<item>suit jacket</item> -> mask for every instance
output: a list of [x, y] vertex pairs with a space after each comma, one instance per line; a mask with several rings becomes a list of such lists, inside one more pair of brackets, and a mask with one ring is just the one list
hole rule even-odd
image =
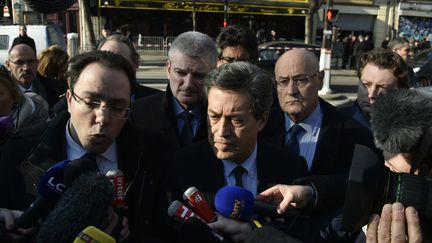
[[138, 84], [135, 86], [134, 95], [135, 99], [139, 99], [144, 97], [149, 96], [156, 93], [162, 93], [162, 91], [160, 90], [145, 86]]
[[[159, 93], [137, 100], [132, 103], [132, 120], [135, 126], [139, 128], [153, 131], [162, 134], [166, 139], [172, 143], [172, 147], [176, 150], [182, 147], [180, 141], [180, 137], [179, 130], [172, 104], [174, 98], [169, 86], [169, 84], [165, 93]], [[197, 131], [193, 143], [207, 138], [207, 116], [206, 107], [203, 105], [201, 124]]]
[[[299, 184], [313, 184], [317, 191], [318, 197], [315, 204], [316, 208], [327, 207], [334, 208], [341, 207], [343, 203], [345, 196], [346, 183], [351, 165], [355, 144], [361, 144], [369, 147], [375, 149], [371, 132], [366, 128], [355, 121], [351, 119], [345, 119], [341, 117], [335, 107], [320, 98], [319, 100], [323, 113], [323, 118], [317, 143], [314, 157], [310, 171], [311, 177], [295, 180]], [[285, 123], [284, 114], [280, 107], [274, 107], [270, 114], [269, 119], [266, 126], [260, 134], [260, 138], [281, 147], [285, 147]]]
[[[217, 158], [208, 141], [206, 140], [184, 148], [176, 152], [170, 170], [169, 190], [172, 194], [173, 199], [180, 199], [183, 192], [188, 188], [193, 186], [197, 188], [208, 197], [209, 202], [213, 202], [213, 196], [219, 189], [225, 186], [224, 171], [224, 167], [222, 161]], [[278, 183], [291, 184], [294, 178], [306, 176], [308, 174], [305, 160], [301, 157], [293, 155], [282, 149], [276, 147], [265, 142], [258, 141], [257, 156], [257, 168], [258, 186], [257, 191], [258, 193]]]
[[[162, 227], [165, 220], [166, 210], [167, 206], [165, 196], [161, 186], [161, 166], [166, 164], [170, 159], [170, 154], [165, 151], [166, 143], [162, 138], [149, 132], [137, 130], [127, 122], [116, 140], [118, 157], [118, 168], [124, 173], [127, 191], [125, 198], [128, 209], [127, 215], [129, 220], [129, 226], [132, 232], [131, 238], [132, 242], [139, 242], [145, 238], [162, 235]], [[40, 140], [33, 136], [32, 140], [22, 138], [20, 143], [15, 143], [16, 147], [10, 150], [11, 153], [18, 151], [19, 145], [29, 147], [36, 144], [26, 161], [8, 161], [8, 163], [15, 163], [15, 165], [21, 165], [22, 172], [20, 177], [16, 179], [17, 183], [23, 184], [19, 180], [24, 178], [28, 192], [32, 190], [40, 175], [54, 164], [58, 162], [66, 159], [66, 145], [65, 130], [66, 124], [69, 118], [69, 113], [63, 112], [56, 116], [50, 123], [34, 133], [39, 133]], [[2, 153], [2, 156], [8, 158], [7, 154]]]

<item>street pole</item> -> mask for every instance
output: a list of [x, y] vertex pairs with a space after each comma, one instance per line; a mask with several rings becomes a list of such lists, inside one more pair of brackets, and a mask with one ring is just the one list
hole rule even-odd
[[326, 8], [324, 14], [323, 14], [325, 23], [324, 21], [323, 39], [320, 58], [320, 70], [324, 70], [324, 75], [323, 86], [319, 93], [321, 95], [328, 95], [332, 93], [332, 90], [330, 89], [331, 69], [331, 61], [332, 39], [332, 22], [328, 20], [327, 14], [329, 9], [333, 9], [333, 0], [327, 0]]
[[196, 31], [196, 4], [195, 6], [196, 1], [194, 0], [193, 0], [192, 13], [192, 17], [193, 31]]
[[228, 0], [224, 0], [224, 18], [223, 27], [227, 27], [228, 23]]

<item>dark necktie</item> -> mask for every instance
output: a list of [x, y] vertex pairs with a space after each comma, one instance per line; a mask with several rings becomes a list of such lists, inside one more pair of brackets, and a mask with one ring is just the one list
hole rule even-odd
[[238, 166], [231, 172], [234, 173], [235, 179], [236, 181], [235, 186], [242, 187], [243, 187], [243, 184], [242, 177], [244, 173], [245, 172], [246, 172], [245, 168], [241, 166]]
[[300, 150], [299, 146], [299, 142], [297, 138], [297, 136], [300, 132], [304, 130], [300, 125], [296, 124], [295, 124], [290, 128], [289, 138], [287, 142], [286, 147], [293, 153], [297, 155], [299, 155]]
[[87, 160], [88, 160], [88, 164], [86, 164], [86, 166], [89, 170], [93, 170], [97, 171], [99, 170], [97, 164], [96, 155], [92, 153], [88, 153], [84, 154], [81, 158], [83, 158]]
[[194, 137], [193, 135], [193, 131], [191, 122], [193, 118], [193, 114], [188, 111], [185, 111], [180, 114], [180, 116], [184, 122], [183, 127], [181, 131], [181, 145], [184, 146], [185, 146], [192, 143]]

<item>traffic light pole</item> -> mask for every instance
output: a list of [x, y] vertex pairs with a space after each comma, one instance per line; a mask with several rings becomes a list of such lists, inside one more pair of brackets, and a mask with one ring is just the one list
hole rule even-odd
[[332, 39], [332, 22], [333, 18], [332, 13], [329, 9], [333, 9], [333, 0], [327, 0], [326, 7], [323, 15], [324, 19], [323, 39], [320, 58], [320, 70], [324, 70], [324, 75], [323, 86], [319, 93], [321, 95], [328, 95], [332, 93], [332, 90], [330, 89], [331, 69], [331, 61]]

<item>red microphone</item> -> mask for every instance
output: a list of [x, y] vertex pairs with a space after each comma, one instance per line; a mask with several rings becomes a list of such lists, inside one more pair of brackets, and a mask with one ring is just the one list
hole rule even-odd
[[191, 187], [185, 191], [183, 195], [183, 199], [187, 202], [188, 206], [200, 217], [206, 222], [209, 223], [215, 221], [217, 217], [213, 210], [205, 199], [203, 195], [199, 192], [197, 188], [193, 187]]
[[126, 185], [125, 187], [125, 183], [124, 176], [121, 170], [111, 170], [106, 173], [106, 176], [110, 181], [113, 185], [115, 194], [113, 203], [113, 207], [116, 208], [121, 208], [125, 207], [125, 197], [124, 199]]
[[172, 217], [173, 217], [180, 222], [184, 222], [191, 217], [195, 217], [199, 218], [193, 211], [182, 203], [176, 200], [172, 202], [168, 209], [168, 215]]

